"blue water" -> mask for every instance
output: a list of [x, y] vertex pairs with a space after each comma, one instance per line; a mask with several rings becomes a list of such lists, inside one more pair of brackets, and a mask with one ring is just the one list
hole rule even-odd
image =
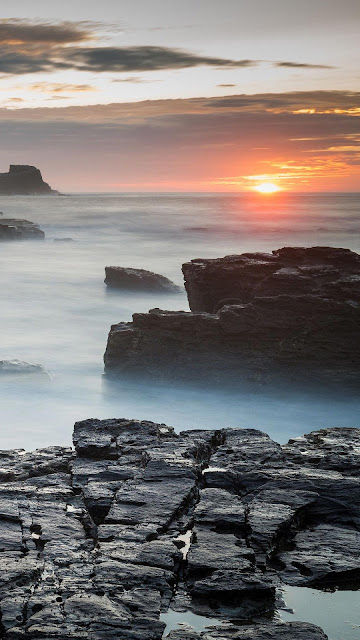
[[[22, 376], [0, 378], [1, 448], [20, 447], [31, 449], [52, 444], [70, 445], [73, 421], [90, 417], [133, 417], [166, 422], [178, 429], [201, 427], [241, 426], [262, 428], [278, 441], [324, 426], [359, 426], [359, 401], [353, 398], [302, 394], [279, 388], [276, 394], [266, 388], [245, 389], [241, 392], [142, 383], [124, 379], [116, 390], [104, 382], [102, 360], [110, 324], [131, 319], [132, 312], [145, 311], [156, 306], [168, 309], [188, 309], [185, 293], [164, 296], [136, 293], [108, 292], [103, 282], [105, 265], [131, 266], [154, 270], [182, 284], [181, 263], [196, 257], [215, 257], [247, 251], [267, 251], [288, 245], [330, 245], [360, 250], [360, 194], [275, 195], [151, 194], [82, 194], [59, 197], [0, 197], [0, 209], [6, 217], [26, 218], [40, 224], [46, 235], [46, 241], [9, 242], [0, 244], [0, 360], [16, 359], [43, 365], [52, 375], [51, 380]], [[54, 242], [55, 238], [70, 238], [73, 242]]]

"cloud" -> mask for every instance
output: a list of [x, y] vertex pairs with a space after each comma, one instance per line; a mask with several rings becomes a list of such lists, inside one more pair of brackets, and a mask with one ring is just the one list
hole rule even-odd
[[210, 100], [206, 103], [209, 108], [222, 109], [238, 111], [249, 110], [272, 111], [276, 113], [286, 112], [307, 113], [326, 113], [345, 112], [351, 115], [360, 115], [360, 92], [335, 90], [320, 90], [318, 91], [296, 91], [292, 92], [259, 94], [251, 95], [245, 94], [215, 98]]
[[[208, 116], [214, 118], [218, 116], [222, 122], [239, 121], [262, 113], [262, 118], [273, 115], [287, 114], [299, 116], [298, 120], [307, 124], [305, 130], [311, 122], [322, 122], [318, 115], [331, 116], [338, 116], [335, 121], [339, 121], [342, 114], [347, 120], [354, 120], [353, 126], [359, 130], [359, 121], [356, 116], [360, 116], [360, 92], [333, 90], [323, 91], [301, 91], [277, 93], [251, 94], [181, 99], [146, 100], [132, 103], [118, 102], [103, 104], [79, 106], [71, 106], [57, 110], [34, 108], [21, 109], [10, 115], [4, 110], [0, 110], [0, 120], [15, 119], [29, 121], [53, 121], [60, 117], [64, 121], [80, 123], [85, 121], [91, 123], [137, 124], [145, 121], [163, 123], [176, 116], [187, 118], [194, 116]], [[305, 131], [300, 133], [294, 132], [292, 138], [306, 138], [310, 135]], [[322, 132], [313, 131], [311, 137], [321, 138]]]
[[54, 93], [56, 94], [68, 92], [74, 93], [81, 92], [88, 92], [97, 91], [97, 89], [91, 85], [87, 84], [73, 84], [51, 83], [42, 82], [38, 83], [35, 83], [29, 86], [29, 90], [38, 91], [46, 93]]
[[238, 86], [235, 84], [225, 83], [220, 83], [222, 84], [217, 84], [217, 87], [224, 88], [228, 88], [234, 87]]
[[224, 58], [201, 55], [173, 48], [150, 46], [116, 47], [89, 47], [81, 46], [75, 47], [47, 45], [37, 43], [36, 49], [27, 47], [17, 42], [8, 42], [2, 46], [0, 57], [0, 72], [4, 74], [23, 74], [70, 69], [79, 71], [102, 72], [144, 72], [166, 70], [181, 69], [202, 66], [221, 68], [236, 68], [256, 66], [259, 62], [255, 60], [235, 60]]
[[10, 159], [25, 158], [29, 163], [49, 166], [54, 175], [64, 175], [60, 188], [112, 190], [111, 184], [121, 187], [132, 184], [136, 188], [185, 188], [220, 189], [248, 185], [260, 175], [272, 177], [289, 186], [306, 185], [324, 189], [355, 190], [359, 180], [360, 144], [359, 127], [360, 93], [333, 91], [311, 91], [277, 94], [238, 95], [229, 97], [165, 100], [58, 108], [54, 107], [31, 109], [0, 109], [0, 126], [1, 138], [0, 161], [6, 166]]
[[41, 44], [39, 43], [64, 44], [87, 41], [93, 37], [89, 29], [91, 23], [81, 22], [64, 22], [55, 24], [46, 22], [29, 22], [22, 20], [13, 19], [9, 20], [0, 20], [0, 44], [9, 44], [20, 45], [32, 43]]
[[245, 67], [254, 66], [259, 63], [254, 60], [237, 60], [199, 55], [173, 48], [152, 46], [134, 46], [132, 47], [96, 47], [72, 49], [67, 56], [71, 62], [71, 66], [81, 70], [103, 72], [109, 71], [122, 72], [154, 71], [202, 66], [225, 67]]
[[305, 69], [335, 69], [336, 67], [328, 65], [317, 64], [303, 63], [287, 61], [279, 61], [274, 63], [274, 67], [279, 67]]
[[[95, 42], [99, 33], [99, 24], [87, 22], [65, 22], [55, 23], [18, 20], [0, 20], [0, 73], [5, 74], [17, 75], [65, 70], [72, 70], [102, 73], [145, 72], [191, 68], [204, 66], [222, 69], [254, 67], [268, 61], [252, 59], [235, 59], [207, 55], [171, 47], [143, 45], [123, 47], [111, 46], [101, 46]], [[276, 67], [311, 69], [331, 68], [324, 65], [320, 65], [287, 61], [269, 62]]]

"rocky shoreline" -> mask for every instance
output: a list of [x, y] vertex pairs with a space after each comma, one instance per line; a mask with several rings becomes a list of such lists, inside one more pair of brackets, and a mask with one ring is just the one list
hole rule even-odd
[[90, 419], [75, 424], [73, 440], [75, 449], [54, 447], [29, 453], [17, 450], [0, 452], [0, 636], [6, 640], [76, 639], [161, 640], [165, 626], [159, 615], [170, 607], [178, 611], [186, 609], [224, 622], [221, 627], [198, 634], [190, 630], [173, 631], [167, 637], [172, 640], [272, 640], [326, 640], [325, 632], [307, 622], [281, 623], [274, 615], [278, 607], [278, 590], [285, 584], [329, 589], [359, 587], [360, 503], [360, 429], [343, 428], [324, 429], [289, 441], [283, 447], [255, 429], [218, 429], [177, 433], [167, 425], [123, 419], [101, 420]]

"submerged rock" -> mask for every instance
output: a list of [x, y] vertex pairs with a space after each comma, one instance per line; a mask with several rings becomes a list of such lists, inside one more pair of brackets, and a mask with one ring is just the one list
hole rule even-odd
[[23, 219], [1, 218], [0, 227], [0, 240], [11, 240], [34, 239], [44, 239], [45, 234], [37, 224]]
[[38, 375], [46, 377], [51, 378], [50, 374], [42, 365], [38, 364], [30, 364], [26, 362], [15, 359], [13, 360], [0, 360], [0, 376], [27, 376]]
[[137, 290], [153, 292], [178, 292], [182, 289], [164, 276], [142, 269], [130, 268], [113, 266], [105, 267], [106, 276], [105, 281], [108, 287], [117, 288], [127, 290]]
[[33, 166], [27, 165], [10, 165], [9, 172], [7, 173], [0, 173], [0, 194], [13, 195], [25, 195], [58, 194], [58, 192], [51, 189], [51, 188], [47, 183], [43, 181], [40, 170]]
[[279, 377], [357, 385], [360, 368], [360, 256], [350, 250], [322, 247], [307, 248], [284, 248], [269, 254], [246, 254], [213, 260], [195, 260], [182, 266], [191, 312], [152, 309], [149, 313], [133, 314], [133, 323], [120, 323], [111, 327], [104, 359], [106, 370], [133, 371], [168, 376], [198, 379], [250, 378], [262, 380]]
[[[223, 626], [199, 633], [182, 630], [171, 632], [169, 639], [228, 640], [326, 640], [327, 636], [318, 628], [305, 622], [281, 623], [270, 620], [277, 606], [274, 589], [287, 583], [317, 587], [360, 586], [359, 532], [360, 514], [360, 486], [354, 453], [360, 448], [360, 429], [328, 429], [313, 433], [280, 446], [261, 431], [228, 429], [176, 433], [164, 424], [124, 419], [100, 420], [91, 419], [75, 424], [73, 449], [56, 447], [31, 452], [0, 451], [0, 593], [1, 635], [4, 640], [86, 638], [125, 640], [161, 640], [165, 626], [159, 614], [175, 603], [181, 591], [188, 610], [222, 621]], [[179, 539], [190, 532], [190, 551], [184, 555], [179, 549]], [[341, 459], [341, 464], [334, 470], [334, 459]]]

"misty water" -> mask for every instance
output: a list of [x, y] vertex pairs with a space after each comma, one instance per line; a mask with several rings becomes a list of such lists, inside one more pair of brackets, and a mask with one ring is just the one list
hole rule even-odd
[[[17, 448], [32, 449], [49, 445], [70, 445], [74, 421], [87, 418], [132, 417], [171, 424], [177, 430], [193, 428], [242, 427], [260, 428], [280, 442], [317, 428], [333, 426], [359, 426], [359, 399], [347, 394], [313, 390], [299, 391], [293, 388], [250, 385], [243, 388], [189, 386], [121, 378], [116, 385], [108, 384], [103, 374], [103, 356], [110, 324], [131, 320], [132, 313], [156, 307], [167, 309], [188, 309], [186, 293], [163, 295], [108, 291], [104, 283], [104, 268], [108, 265], [139, 267], [156, 271], [182, 285], [181, 263], [196, 257], [216, 257], [248, 251], [268, 251], [288, 245], [329, 245], [360, 250], [360, 195], [278, 195], [271, 197], [256, 195], [100, 194], [56, 197], [0, 197], [0, 208], [6, 217], [26, 218], [39, 224], [46, 234], [45, 241], [1, 242], [0, 247], [0, 280], [1, 302], [0, 327], [0, 360], [19, 360], [43, 366], [51, 376], [0, 374], [0, 406], [1, 416], [0, 449]], [[287, 593], [286, 604], [294, 607], [294, 614], [282, 614], [285, 619], [310, 619], [331, 629], [330, 640], [353, 639], [358, 631], [354, 615], [349, 615], [332, 622], [327, 615], [336, 599], [322, 598], [310, 599], [305, 591]], [[353, 594], [349, 607], [358, 603], [358, 594]], [[66, 243], [53, 241], [71, 237]], [[183, 622], [194, 623], [192, 618]]]
[[[0, 448], [24, 448], [28, 450], [53, 444], [70, 445], [74, 421], [87, 418], [130, 417], [165, 422], [179, 430], [199, 427], [208, 428], [229, 426], [260, 428], [281, 442], [315, 428], [334, 426], [359, 426], [359, 400], [350, 396], [314, 392], [254, 385], [243, 389], [191, 387], [122, 378], [118, 386], [108, 385], [103, 375], [103, 356], [110, 324], [131, 320], [132, 313], [156, 307], [167, 309], [188, 309], [186, 293], [166, 295], [108, 291], [103, 281], [105, 265], [140, 267], [158, 272], [182, 285], [181, 263], [196, 257], [217, 257], [247, 251], [267, 251], [288, 245], [331, 245], [360, 251], [360, 196], [356, 194], [332, 195], [262, 195], [100, 194], [51, 197], [0, 197], [0, 209], [6, 217], [26, 218], [39, 224], [46, 234], [45, 241], [1, 242], [0, 247], [1, 270], [0, 360], [19, 360], [43, 365], [52, 377], [1, 375], [1, 423]], [[65, 243], [53, 240], [72, 238]]]

